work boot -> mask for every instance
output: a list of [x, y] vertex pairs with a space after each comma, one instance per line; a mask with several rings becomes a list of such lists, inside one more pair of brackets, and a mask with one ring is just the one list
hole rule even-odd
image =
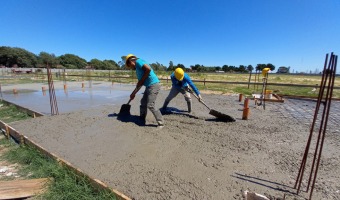
[[188, 113], [191, 113], [192, 109], [192, 106], [191, 101], [188, 101], [187, 104], [188, 109]]
[[160, 107], [160, 111], [163, 115], [164, 114], [167, 112], [167, 108], [166, 107], [162, 107], [161, 109]]
[[165, 101], [161, 109], [159, 110], [163, 111], [166, 111], [167, 107], [169, 103], [168, 101]]
[[140, 112], [139, 123], [140, 126], [145, 126], [146, 122], [146, 117], [147, 113], [141, 110]]
[[146, 124], [146, 118], [142, 116], [140, 116], [138, 120], [138, 125], [141, 126], [145, 126]]
[[164, 121], [157, 121], [158, 124], [157, 129], [161, 129], [164, 128]]

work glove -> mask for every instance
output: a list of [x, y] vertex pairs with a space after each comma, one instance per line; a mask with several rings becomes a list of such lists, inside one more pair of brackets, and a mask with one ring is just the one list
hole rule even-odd
[[203, 101], [203, 99], [200, 94], [198, 96], [199, 100], [198, 98], [199, 102], [201, 102]]

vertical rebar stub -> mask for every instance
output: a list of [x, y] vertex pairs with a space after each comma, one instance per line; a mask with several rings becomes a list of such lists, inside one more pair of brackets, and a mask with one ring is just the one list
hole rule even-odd
[[243, 98], [243, 94], [239, 94], [239, 102], [241, 102]]
[[250, 109], [248, 108], [244, 108], [243, 111], [242, 120], [248, 120]]

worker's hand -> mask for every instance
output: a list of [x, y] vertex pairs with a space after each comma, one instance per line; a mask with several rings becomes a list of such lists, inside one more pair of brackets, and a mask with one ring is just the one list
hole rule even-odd
[[135, 92], [131, 93], [130, 98], [132, 101], [135, 97], [135, 93], [133, 93]]
[[198, 98], [199, 102], [201, 102], [203, 101], [203, 99], [200, 94], [198, 96], [199, 100]]

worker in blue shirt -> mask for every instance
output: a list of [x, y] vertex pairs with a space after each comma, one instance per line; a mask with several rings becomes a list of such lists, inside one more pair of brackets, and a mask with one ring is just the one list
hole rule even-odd
[[187, 89], [190, 86], [194, 92], [195, 92], [199, 99], [199, 102], [203, 100], [201, 96], [199, 91], [192, 81], [189, 75], [187, 73], [186, 74], [182, 68], [176, 68], [174, 72], [171, 75], [172, 87], [169, 94], [165, 100], [165, 101], [162, 108], [161, 109], [162, 111], [166, 111], [166, 109], [171, 100], [176, 97], [178, 93], [182, 93], [183, 94], [186, 101], [187, 102], [188, 112], [191, 113], [192, 109], [192, 103], [190, 94]]
[[136, 94], [143, 85], [145, 86], [145, 90], [143, 96], [141, 100], [140, 111], [140, 118], [143, 124], [145, 124], [147, 112], [147, 108], [152, 112], [160, 128], [164, 127], [164, 122], [163, 117], [161, 113], [158, 109], [155, 109], [155, 102], [158, 94], [160, 90], [160, 82], [153, 70], [147, 62], [139, 58], [132, 54], [126, 56], [125, 63], [127, 67], [136, 71], [138, 82], [135, 90], [131, 93], [130, 98], [132, 100], [134, 99]]

